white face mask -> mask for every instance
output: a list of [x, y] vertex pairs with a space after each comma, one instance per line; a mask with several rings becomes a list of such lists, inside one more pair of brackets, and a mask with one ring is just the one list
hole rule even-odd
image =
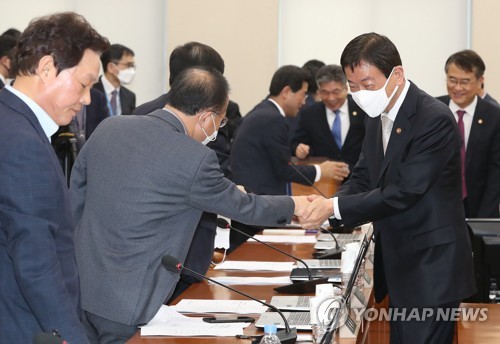
[[130, 84], [132, 81], [134, 77], [136, 72], [134, 68], [126, 68], [128, 69], [120, 70], [117, 76], [121, 84]]
[[206, 136], [206, 138], [201, 142], [203, 145], [207, 145], [210, 142], [212, 142], [216, 140], [218, 132], [216, 126], [215, 121], [213, 117], [213, 115], [211, 115], [212, 120], [214, 128], [214, 132], [210, 135], [207, 134], [203, 127], [201, 127], [202, 130]]
[[366, 112], [369, 117], [373, 118], [378, 117], [387, 107], [390, 101], [400, 86], [396, 86], [393, 92], [389, 98], [386, 92], [386, 87], [392, 74], [394, 70], [393, 68], [386, 82], [382, 88], [378, 90], [361, 90], [352, 93], [353, 100]]

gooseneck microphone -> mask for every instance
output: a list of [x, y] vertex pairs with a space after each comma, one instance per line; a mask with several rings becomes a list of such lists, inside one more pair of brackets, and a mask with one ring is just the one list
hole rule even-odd
[[322, 191], [317, 187], [314, 184], [308, 177], [304, 175], [296, 165], [290, 161], [288, 164], [307, 182], [309, 186], [310, 186], [316, 190], [319, 194], [325, 198], [329, 198], [330, 197], [326, 197]]
[[270, 308], [274, 311], [278, 313], [283, 320], [285, 326], [285, 330], [278, 331], [277, 335], [281, 342], [281, 343], [292, 344], [296, 343], [297, 337], [297, 333], [296, 328], [290, 328], [289, 324], [285, 316], [279, 309], [272, 305], [262, 301], [227, 285], [221, 283], [215, 280], [205, 276], [184, 266], [175, 258], [169, 255], [164, 255], [161, 260], [162, 266], [169, 271], [176, 273], [180, 273], [181, 270], [185, 270], [193, 274], [211, 282], [257, 302], [265, 306]]
[[315, 258], [320, 259], [340, 259], [341, 253], [346, 250], [341, 247], [340, 246], [337, 239], [334, 234], [330, 231], [323, 228], [320, 228], [321, 233], [325, 233], [330, 235], [335, 243], [335, 247], [334, 248], [328, 249], [322, 252], [314, 254]]
[[274, 288], [275, 291], [282, 293], [300, 294], [307, 293], [315, 292], [315, 284], [327, 283], [328, 278], [313, 279], [308, 265], [301, 259], [286, 252], [276, 247], [259, 240], [248, 234], [230, 225], [227, 220], [218, 217], [217, 222], [217, 226], [221, 228], [227, 228], [235, 231], [250, 239], [254, 240], [297, 261], [301, 262], [305, 266], [307, 273], [308, 277], [308, 281], [297, 282], [292, 284]]

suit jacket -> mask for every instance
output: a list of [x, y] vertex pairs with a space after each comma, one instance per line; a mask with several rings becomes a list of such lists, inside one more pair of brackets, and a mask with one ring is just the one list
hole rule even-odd
[[4, 88], [5, 85], [3, 81], [0, 79], [0, 89]]
[[303, 143], [310, 146], [310, 156], [328, 157], [333, 160], [347, 162], [351, 171], [358, 160], [365, 133], [365, 127], [364, 123], [366, 115], [352, 99], [350, 94], [347, 99], [349, 112], [350, 126], [346, 137], [341, 149], [339, 149], [334, 140], [331, 129], [328, 123], [326, 115], [326, 107], [323, 102], [316, 103], [308, 107], [302, 109], [299, 114], [299, 119], [296, 131], [292, 140], [292, 154], [294, 154], [298, 144]]
[[243, 119], [231, 148], [230, 164], [233, 174], [233, 179], [235, 183], [243, 185], [251, 192], [259, 194], [280, 195], [286, 194], [286, 186], [288, 182], [295, 182], [307, 185], [315, 180], [316, 172], [315, 166], [295, 166], [309, 181], [305, 180], [290, 164], [291, 160], [288, 125], [284, 116], [282, 116], [275, 104], [266, 99], [259, 104]]
[[[203, 211], [219, 214], [247, 223], [262, 225], [284, 224], [290, 221], [294, 211], [294, 203], [290, 197], [261, 197], [240, 192], [235, 185], [223, 176], [214, 152], [186, 135], [181, 122], [172, 114], [164, 110], [158, 110], [146, 116], [116, 116], [102, 122], [82, 149], [73, 168], [70, 193], [77, 226], [75, 239], [77, 260], [80, 273], [83, 309], [98, 316], [120, 323], [131, 325], [146, 323], [154, 316], [162, 304], [172, 293], [180, 275], [166, 270], [161, 265], [161, 257], [168, 254], [184, 262], [194, 233]], [[130, 140], [139, 136], [141, 140]]]
[[[119, 93], [121, 109], [122, 109], [122, 115], [130, 115], [136, 106], [136, 94], [131, 91], [122, 85], [121, 84]], [[102, 92], [106, 97], [104, 88], [102, 83], [101, 76], [98, 82], [92, 87]]]
[[495, 106], [500, 107], [500, 105], [497, 100], [492, 97], [489, 93], [486, 93], [486, 94], [483, 99], [484, 100], [489, 103]]
[[460, 300], [473, 294], [475, 290], [471, 247], [466, 225], [461, 196], [461, 177], [460, 138], [454, 118], [446, 106], [411, 84], [408, 92], [396, 117], [385, 155], [383, 153], [380, 117], [366, 119], [366, 135], [361, 154], [349, 180], [343, 184], [337, 194], [340, 215], [347, 226], [366, 221], [373, 221], [375, 237], [374, 288], [376, 299], [379, 303], [388, 292], [393, 307], [418, 307], [435, 306]]
[[27, 105], [11, 92], [5, 89], [0, 94], [0, 274], [0, 325], [1, 341], [8, 343], [31, 343], [35, 334], [57, 329], [66, 340], [72, 343], [88, 343], [84, 330], [79, 321], [79, 283], [73, 242], [74, 224], [71, 214], [67, 187], [60, 166], [50, 143], [35, 115]]
[[[500, 190], [500, 109], [477, 96], [477, 103], [466, 149], [465, 176], [467, 191], [467, 196], [465, 204], [465, 209], [466, 217], [473, 218], [499, 218]], [[449, 96], [444, 96], [437, 98], [449, 106], [450, 100]]]

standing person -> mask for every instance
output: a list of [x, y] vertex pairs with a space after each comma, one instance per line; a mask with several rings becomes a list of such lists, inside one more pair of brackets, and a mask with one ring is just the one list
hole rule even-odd
[[136, 106], [136, 94], [124, 86], [131, 83], [135, 75], [136, 71], [135, 56], [133, 50], [120, 44], [112, 44], [109, 50], [105, 52], [101, 55], [101, 61], [104, 74], [94, 86], [97, 89], [105, 95], [108, 102], [109, 112], [111, 116], [122, 115], [130, 115]]
[[230, 163], [233, 173], [233, 180], [238, 184], [242, 185], [250, 191], [257, 194], [278, 195], [287, 194], [287, 184], [294, 182], [306, 185], [313, 181], [317, 181], [323, 176], [343, 180], [349, 173], [347, 164], [338, 162], [327, 161], [315, 166], [290, 166], [291, 158], [288, 125], [284, 117], [288, 116], [295, 117], [304, 104], [307, 88], [308, 73], [297, 66], [288, 65], [279, 68], [274, 74], [270, 83], [269, 96], [251, 110], [244, 119], [239, 128], [231, 149]]
[[138, 325], [149, 322], [172, 293], [180, 276], [161, 267], [161, 257], [167, 254], [173, 256], [184, 262], [193, 236], [203, 211], [219, 214], [244, 222], [262, 225], [282, 225], [290, 222], [293, 214], [300, 216], [307, 202], [306, 197], [273, 197], [250, 195], [241, 191], [222, 174], [215, 153], [204, 145], [217, 135], [218, 128], [226, 122], [225, 114], [228, 102], [228, 85], [226, 79], [216, 70], [197, 67], [182, 72], [173, 82], [167, 106], [144, 116], [117, 116], [104, 121], [95, 131], [80, 153], [73, 168], [70, 191], [77, 227], [75, 239], [76, 253], [82, 288], [82, 305], [86, 327], [92, 342], [101, 344], [127, 340], [137, 331]]
[[316, 81], [321, 101], [308, 107], [303, 108], [299, 113], [298, 126], [292, 141], [292, 150], [298, 158], [303, 159], [309, 156], [326, 157], [336, 161], [345, 161], [351, 171], [358, 159], [365, 133], [364, 123], [366, 115], [362, 109], [357, 105], [347, 91], [347, 80], [341, 67], [337, 65], [328, 65], [319, 69], [316, 75]]
[[[332, 216], [348, 226], [362, 222], [373, 221], [375, 237], [374, 288], [376, 301], [380, 302], [388, 294], [393, 316], [390, 325], [391, 343], [452, 343], [455, 322], [436, 319], [437, 310], [448, 312], [459, 306], [460, 300], [475, 293], [471, 248], [465, 220], [461, 194], [461, 179], [460, 138], [454, 118], [447, 106], [425, 93], [405, 77], [398, 50], [387, 37], [374, 33], [368, 33], [357, 37], [348, 43], [341, 56], [341, 63], [354, 99], [367, 114], [366, 134], [360, 158], [349, 180], [343, 184], [333, 199], [316, 198], [304, 212], [303, 224], [308, 226], [308, 218], [316, 222]], [[433, 314], [426, 313], [430, 308]]]
[[463, 155], [462, 168], [462, 194], [466, 218], [498, 218], [500, 201], [500, 108], [481, 98], [478, 94], [484, 81], [485, 64], [479, 55], [471, 50], [463, 50], [451, 55], [445, 63], [445, 70], [448, 95], [437, 98], [448, 105], [456, 120], [462, 137], [463, 146], [461, 151]]
[[0, 331], [2, 339], [9, 343], [31, 343], [36, 333], [58, 331], [69, 343], [88, 343], [85, 332], [79, 320], [79, 282], [73, 242], [74, 224], [70, 208], [67, 188], [62, 171], [50, 142], [50, 136], [62, 125], [66, 125], [83, 106], [89, 103], [92, 84], [97, 81], [100, 67], [99, 54], [109, 46], [108, 41], [97, 33], [82, 16], [68, 11], [39, 18], [32, 21], [21, 36], [12, 69], [16, 79], [12, 87], [8, 85], [0, 93], [0, 316]]

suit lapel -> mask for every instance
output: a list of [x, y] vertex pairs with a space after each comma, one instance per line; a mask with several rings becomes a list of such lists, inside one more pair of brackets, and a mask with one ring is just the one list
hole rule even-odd
[[[410, 83], [410, 87], [406, 96], [399, 110], [394, 123], [393, 126], [390, 137], [380, 171], [379, 178], [377, 184], [381, 182], [382, 177], [389, 166], [392, 160], [400, 151], [408, 140], [411, 127], [410, 117], [414, 115], [416, 111], [417, 91], [416, 86]], [[380, 142], [379, 147], [383, 150], [380, 117], [378, 120], [380, 129], [379, 130], [380, 140], [377, 142]]]
[[489, 124], [487, 119], [486, 110], [484, 105], [484, 101], [478, 97], [478, 101], [472, 121], [467, 145], [466, 150], [466, 158], [465, 167], [468, 171], [468, 167], [471, 162], [472, 158], [475, 154], [475, 149], [480, 146], [479, 142], [483, 134], [484, 129]]

